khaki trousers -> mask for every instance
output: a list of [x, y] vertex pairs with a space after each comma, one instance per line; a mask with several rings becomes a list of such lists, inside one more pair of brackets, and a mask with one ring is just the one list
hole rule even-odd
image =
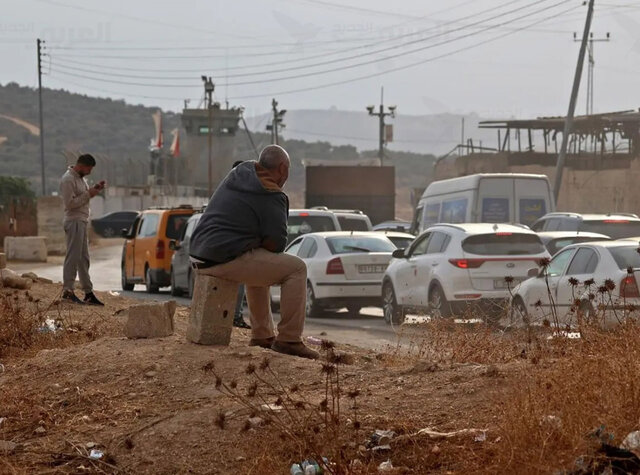
[[82, 289], [85, 293], [92, 292], [93, 288], [89, 273], [90, 260], [88, 246], [88, 242], [87, 223], [79, 220], [64, 221], [64, 228], [66, 239], [66, 253], [63, 268], [63, 289], [73, 291], [76, 278], [78, 275]]
[[281, 285], [281, 300], [280, 305], [281, 319], [278, 325], [278, 333], [276, 340], [284, 342], [300, 342], [304, 326], [306, 298], [306, 282], [307, 276], [305, 263], [299, 258], [285, 253], [274, 253], [261, 248], [247, 252], [230, 262], [198, 270], [199, 273], [232, 281], [245, 284], [253, 338], [262, 339], [274, 337], [274, 328], [270, 305], [270, 285]]

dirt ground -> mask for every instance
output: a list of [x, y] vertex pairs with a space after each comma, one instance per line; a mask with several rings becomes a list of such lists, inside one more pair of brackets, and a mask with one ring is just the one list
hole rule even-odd
[[[106, 304], [105, 308], [76, 306], [58, 303], [59, 285], [38, 283], [29, 292], [0, 288], [0, 297], [25, 315], [37, 313], [60, 321], [64, 328], [54, 332], [38, 332], [35, 341], [0, 348], [0, 442], [0, 473], [217, 473], [221, 474], [288, 473], [292, 463], [310, 456], [325, 456], [337, 463], [335, 473], [377, 473], [380, 463], [390, 460], [395, 468], [387, 473], [514, 473], [514, 467], [495, 454], [508, 452], [504, 422], [505, 406], [528, 378], [555, 365], [554, 360], [533, 364], [517, 343], [494, 348], [481, 335], [465, 341], [456, 357], [434, 363], [439, 347], [436, 341], [429, 352], [417, 351], [410, 356], [392, 348], [380, 353], [342, 345], [325, 353], [325, 360], [313, 361], [281, 355], [269, 350], [248, 346], [249, 332], [235, 329], [230, 347], [202, 347], [185, 341], [188, 309], [180, 306], [175, 315], [176, 334], [162, 339], [128, 340], [122, 333], [127, 308], [137, 302], [106, 293], [99, 294]], [[375, 429], [392, 429], [397, 435], [389, 450], [371, 451], [366, 443]], [[484, 430], [450, 437], [415, 435], [423, 428], [444, 432], [465, 429]], [[339, 390], [332, 381], [330, 389], [327, 376], [337, 365]], [[260, 388], [252, 403], [247, 396], [256, 380]], [[543, 469], [521, 466], [517, 473], [540, 473]], [[342, 412], [335, 410], [336, 390], [341, 392]], [[89, 458], [92, 448], [104, 454], [98, 461]]]

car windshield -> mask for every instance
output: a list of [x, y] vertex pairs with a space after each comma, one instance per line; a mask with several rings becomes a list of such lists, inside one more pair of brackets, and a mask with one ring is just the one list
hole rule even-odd
[[462, 244], [463, 251], [466, 253], [480, 255], [533, 255], [545, 252], [545, 248], [538, 236], [534, 234], [527, 234], [503, 232], [492, 234], [473, 235], [465, 239]]
[[311, 216], [293, 215], [288, 218], [287, 230], [288, 234], [288, 242], [290, 242], [301, 235], [311, 233], [317, 232], [336, 231], [336, 227], [332, 218], [328, 216]]
[[342, 231], [368, 231], [368, 228], [366, 220], [361, 218], [341, 216], [338, 216], [338, 220]]
[[609, 248], [610, 252], [620, 269], [626, 269], [630, 267], [636, 269], [640, 269], [640, 258], [639, 245], [631, 245]]
[[399, 237], [387, 236], [388, 239], [399, 249], [407, 249], [413, 241], [414, 240], [413, 238], [405, 237]]
[[396, 248], [391, 241], [383, 237], [365, 236], [344, 236], [328, 237], [326, 240], [329, 248], [332, 254], [360, 253], [367, 252], [393, 252]]
[[609, 236], [613, 239], [617, 239], [629, 237], [640, 236], [640, 221], [621, 219], [605, 219], [603, 220], [595, 220], [583, 221], [580, 227], [580, 231], [587, 232], [591, 232], [603, 234]]
[[546, 244], [550, 254], [553, 255], [565, 247], [572, 244], [579, 243], [607, 240], [606, 238], [602, 238], [581, 236], [573, 236], [575, 237], [560, 238], [552, 240]]
[[178, 239], [180, 238], [183, 227], [188, 220], [192, 214], [173, 214], [169, 216], [167, 221], [166, 236], [169, 239]]

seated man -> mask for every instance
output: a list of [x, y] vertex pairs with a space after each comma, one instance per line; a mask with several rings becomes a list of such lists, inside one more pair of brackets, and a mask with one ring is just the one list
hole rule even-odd
[[[289, 175], [290, 160], [286, 150], [276, 145], [271, 145], [262, 150], [258, 162], [250, 161], [241, 163], [230, 172], [213, 194], [191, 238], [190, 251], [192, 261], [200, 273], [245, 284], [252, 331], [250, 345], [273, 349], [278, 352], [313, 359], [318, 358], [318, 353], [306, 347], [301, 340], [304, 324], [306, 297], [306, 264], [297, 257], [283, 253], [287, 238], [288, 198], [282, 189]], [[271, 285], [281, 285], [281, 320], [278, 325], [278, 336], [274, 335], [269, 289]]]

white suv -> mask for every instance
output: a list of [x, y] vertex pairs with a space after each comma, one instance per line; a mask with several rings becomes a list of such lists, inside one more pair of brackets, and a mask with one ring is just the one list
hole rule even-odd
[[442, 224], [431, 226], [417, 238], [407, 250], [396, 250], [383, 279], [382, 293], [385, 319], [386, 323], [400, 323], [404, 321], [405, 310], [426, 310], [435, 316], [449, 316], [462, 310], [471, 302], [487, 304], [502, 302], [509, 298], [509, 290], [528, 277], [529, 270], [538, 266], [540, 260], [551, 257], [538, 236], [533, 232], [520, 226], [505, 224], [474, 223], [470, 224]]

